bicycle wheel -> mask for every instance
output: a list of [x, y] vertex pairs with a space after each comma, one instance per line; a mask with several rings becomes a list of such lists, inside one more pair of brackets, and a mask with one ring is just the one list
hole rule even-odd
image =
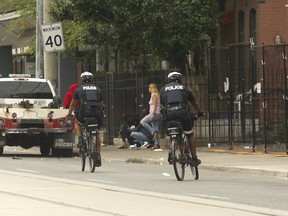
[[[197, 180], [199, 179], [199, 175], [198, 166], [194, 166], [190, 164], [192, 163], [187, 163], [188, 166], [189, 164], [191, 172], [194, 179]], [[192, 157], [188, 142], [187, 138], [185, 136], [184, 143], [185, 141], [186, 150], [185, 148], [185, 153], [187, 156], [188, 157], [192, 159]]]
[[192, 175], [195, 180], [198, 180], [199, 179], [199, 175], [198, 166], [192, 166], [190, 163], [190, 167]]
[[95, 170], [97, 157], [96, 150], [96, 135], [90, 135], [88, 142], [89, 142], [89, 153], [90, 151], [89, 158], [89, 162], [90, 172], [94, 172]]
[[96, 168], [94, 160], [92, 155], [89, 155], [89, 162], [90, 172], [94, 172], [95, 170], [95, 166]]
[[171, 146], [172, 160], [174, 171], [176, 177], [178, 181], [182, 181], [184, 180], [185, 172], [185, 164], [180, 163], [180, 158], [182, 155], [180, 147], [178, 143], [179, 141], [177, 139], [173, 138], [171, 142]]
[[83, 172], [85, 169], [86, 160], [86, 156], [85, 152], [81, 149], [80, 150], [81, 164], [81, 171]]

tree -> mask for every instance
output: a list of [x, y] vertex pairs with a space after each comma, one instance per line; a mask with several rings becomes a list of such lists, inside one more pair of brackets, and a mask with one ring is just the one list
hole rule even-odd
[[156, 58], [169, 61], [172, 67], [180, 68], [184, 71], [186, 60], [186, 56], [194, 49], [198, 49], [215, 33], [216, 27], [216, 8], [215, 1], [207, 0], [169, 0], [171, 1], [163, 0], [95, 0], [55, 0], [55, 4], [52, 8], [52, 13], [55, 18], [61, 21], [67, 21], [80, 24], [83, 31], [78, 41], [92, 45], [102, 45], [112, 47], [116, 50], [121, 49], [121, 53], [126, 55], [127, 58], [141, 58], [145, 54], [150, 53]]
[[1, 0], [0, 4], [1, 12], [1, 13], [16, 12], [21, 16], [13, 21], [11, 27], [10, 25], [10, 29], [14, 31], [16, 30], [20, 33], [26, 28], [32, 27], [33, 26], [29, 23], [33, 23], [36, 17], [36, 0], [24, 0], [20, 1], [16, 0]]
[[[169, 61], [171, 67], [180, 68], [184, 71], [187, 59], [186, 56], [194, 50], [200, 50], [210, 37], [215, 34], [217, 20], [216, 11], [216, 1], [206, 0], [108, 0], [55, 0], [51, 7], [51, 15], [57, 20], [63, 22], [66, 49], [74, 51], [77, 47], [88, 45], [114, 48], [114, 55], [121, 49], [121, 56], [124, 56], [127, 60], [135, 59], [141, 62], [145, 58], [145, 54], [151, 54], [156, 59]], [[25, 27], [25, 22], [35, 19], [36, 13], [36, 0], [2, 0], [1, 5], [1, 10], [7, 11], [16, 10], [21, 13], [21, 19], [18, 19], [14, 26], [21, 26]]]

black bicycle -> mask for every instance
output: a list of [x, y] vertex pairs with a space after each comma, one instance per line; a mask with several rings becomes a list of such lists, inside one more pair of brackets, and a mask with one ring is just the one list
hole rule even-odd
[[170, 149], [169, 153], [168, 158], [169, 163], [173, 165], [174, 170], [176, 177], [178, 181], [183, 181], [184, 179], [185, 173], [185, 169], [188, 165], [189, 166], [191, 170], [193, 178], [198, 181], [199, 175], [198, 166], [193, 165], [192, 161], [192, 157], [187, 138], [183, 131], [182, 125], [180, 121], [181, 120], [174, 120], [168, 122], [167, 129], [168, 134], [170, 137]]
[[99, 127], [97, 119], [93, 117], [94, 118], [85, 118], [83, 122], [82, 131], [82, 141], [83, 145], [80, 149], [81, 161], [81, 170], [84, 171], [85, 169], [86, 161], [86, 157], [88, 157], [89, 161], [90, 172], [94, 172], [97, 165], [97, 162], [99, 162], [99, 156], [96, 151], [97, 134], [99, 133]]

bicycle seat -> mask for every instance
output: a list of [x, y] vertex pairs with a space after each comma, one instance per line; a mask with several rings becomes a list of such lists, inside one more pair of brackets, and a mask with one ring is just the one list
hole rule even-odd
[[169, 121], [168, 124], [167, 129], [167, 133], [170, 135], [182, 134], [183, 130], [183, 128], [180, 120], [171, 120], [173, 121]]
[[99, 126], [97, 118], [93, 117], [87, 117], [89, 118], [85, 118], [84, 117], [83, 122], [84, 127], [91, 131], [92, 130], [98, 130], [99, 128]]

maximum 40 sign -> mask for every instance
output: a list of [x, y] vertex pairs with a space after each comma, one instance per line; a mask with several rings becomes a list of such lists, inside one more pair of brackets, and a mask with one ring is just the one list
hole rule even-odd
[[62, 27], [61, 23], [53, 23], [55, 24], [43, 25], [42, 27], [42, 31], [44, 50], [47, 52], [52, 52], [61, 51], [65, 49], [64, 44], [64, 39], [63, 34]]

